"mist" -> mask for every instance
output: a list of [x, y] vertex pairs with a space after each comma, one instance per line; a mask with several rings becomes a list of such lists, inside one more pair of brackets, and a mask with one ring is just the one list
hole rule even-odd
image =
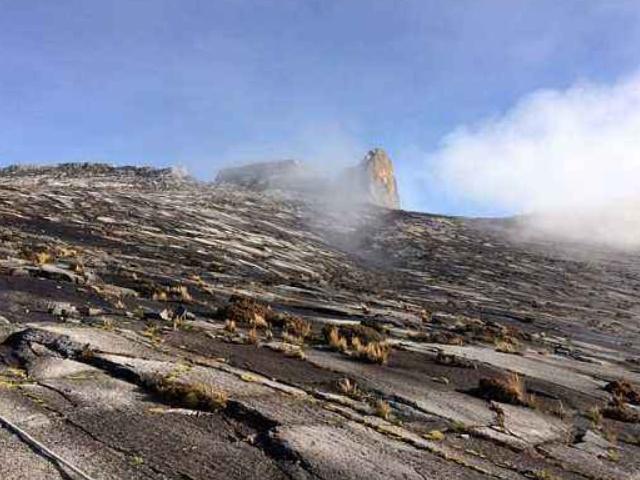
[[506, 112], [473, 125], [460, 126], [444, 138], [439, 147], [428, 159], [432, 171], [431, 180], [459, 199], [497, 211], [525, 214], [518, 222], [526, 233], [626, 248], [640, 248], [640, 98], [640, 74], [635, 74], [608, 85], [580, 82], [564, 90], [541, 90], [525, 96]]
[[[368, 149], [366, 143], [360, 141], [348, 126], [336, 121], [317, 121], [294, 126], [282, 139], [263, 141], [256, 139], [245, 141], [227, 148], [216, 161], [217, 170], [224, 168], [239, 166], [268, 161], [278, 161], [288, 159], [300, 160], [311, 169], [316, 170], [319, 175], [330, 175], [336, 171], [353, 165], [360, 161]], [[213, 172], [208, 172], [209, 177]]]

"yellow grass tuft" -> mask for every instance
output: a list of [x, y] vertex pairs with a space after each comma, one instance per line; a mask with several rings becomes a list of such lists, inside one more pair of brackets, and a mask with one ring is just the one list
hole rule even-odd
[[445, 437], [444, 433], [439, 430], [432, 430], [424, 434], [424, 437], [429, 440], [439, 442], [437, 441], [442, 441]]
[[391, 413], [391, 409], [390, 405], [386, 402], [382, 400], [378, 400], [375, 405], [375, 407], [376, 415], [383, 419], [388, 420], [390, 417]]
[[41, 265], [53, 262], [54, 258], [52, 254], [46, 251], [42, 251], [35, 253], [35, 259], [34, 259], [36, 264]]
[[360, 341], [359, 337], [354, 337], [352, 340], [352, 344], [356, 357], [373, 363], [383, 364], [387, 362], [390, 354], [391, 348], [389, 345], [383, 342], [371, 342], [364, 344]]
[[185, 383], [177, 381], [173, 376], [156, 374], [143, 378], [144, 385], [151, 389], [165, 399], [173, 403], [176, 403], [187, 408], [214, 411], [226, 407], [228, 399], [227, 393], [212, 386], [204, 383]]
[[152, 295], [152, 299], [156, 301], [167, 301], [168, 299], [167, 292], [163, 290], [156, 290]]
[[330, 347], [335, 350], [343, 353], [348, 350], [348, 346], [347, 339], [339, 335], [338, 327], [332, 327], [330, 331], [329, 330], [328, 340]]
[[258, 328], [254, 327], [248, 333], [246, 340], [248, 344], [255, 345], [258, 343], [259, 339], [257, 329]]

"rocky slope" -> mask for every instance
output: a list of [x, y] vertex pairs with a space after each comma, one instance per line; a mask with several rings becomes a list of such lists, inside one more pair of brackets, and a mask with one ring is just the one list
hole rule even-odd
[[640, 479], [640, 392], [640, 300], [640, 255], [511, 239], [509, 222], [455, 219], [374, 207], [319, 204], [233, 184], [204, 185], [175, 171], [83, 165], [42, 168], [11, 168], [0, 171], [0, 356], [0, 477], [4, 479], [115, 478], [194, 479], [228, 478], [577, 479]]

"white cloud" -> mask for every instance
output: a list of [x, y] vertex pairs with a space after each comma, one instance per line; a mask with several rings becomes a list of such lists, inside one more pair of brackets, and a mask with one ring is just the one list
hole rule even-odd
[[588, 208], [635, 197], [640, 201], [640, 73], [608, 85], [579, 83], [565, 90], [542, 90], [524, 97], [511, 109], [499, 117], [485, 120], [476, 125], [460, 127], [443, 139], [440, 149], [429, 157], [436, 176], [442, 187], [462, 198], [487, 207], [516, 212], [526, 212], [556, 209]]

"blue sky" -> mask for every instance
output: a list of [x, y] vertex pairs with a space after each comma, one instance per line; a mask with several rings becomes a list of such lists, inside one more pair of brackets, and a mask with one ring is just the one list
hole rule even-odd
[[467, 198], [454, 188], [444, 188], [433, 173], [432, 154], [441, 150], [444, 137], [455, 129], [501, 116], [528, 95], [541, 89], [566, 90], [580, 81], [608, 85], [637, 70], [640, 57], [640, 5], [637, 1], [533, 0], [419, 0], [415, 1], [305, 0], [251, 1], [133, 0], [0, 0], [0, 164], [95, 160], [121, 164], [183, 165], [200, 178], [210, 178], [221, 165], [252, 160], [297, 156], [318, 163], [357, 161], [369, 147], [384, 146], [396, 163], [405, 208], [461, 214], [510, 214], [519, 207], [480, 198]]

